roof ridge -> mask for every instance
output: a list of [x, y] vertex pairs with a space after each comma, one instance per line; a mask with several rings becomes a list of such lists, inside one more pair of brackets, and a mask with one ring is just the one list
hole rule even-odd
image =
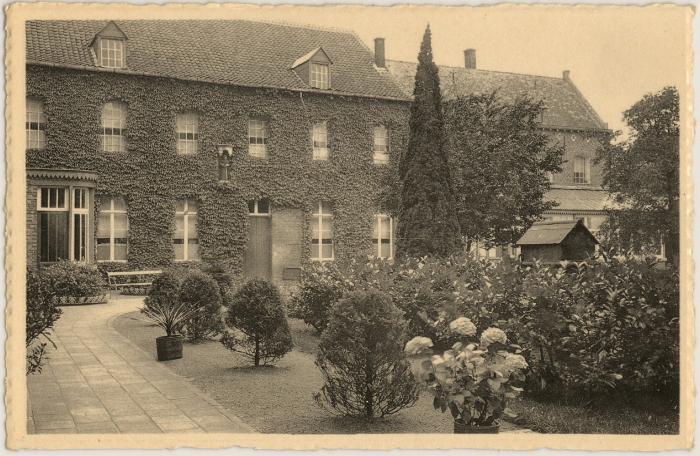
[[[474, 69], [469, 69], [462, 67], [450, 65], [435, 64], [440, 68], [445, 68], [457, 70], [473, 71], [482, 72], [505, 74], [520, 76], [524, 76], [540, 78], [544, 78], [553, 79], [561, 81], [565, 81], [562, 77], [556, 76], [541, 75], [533, 74], [512, 72], [497, 70], [482, 69], [478, 68]], [[417, 62], [412, 62], [400, 60], [388, 59], [387, 58], [386, 62], [392, 62], [412, 64], [417, 65]]]
[[[297, 23], [279, 20], [268, 20], [256, 19], [256, 20], [240, 18], [234, 18], [232, 19], [146, 19], [131, 19], [111, 20], [117, 24], [121, 22], [186, 22], [190, 23], [195, 22], [218, 22], [222, 23], [231, 22], [245, 22], [253, 24], [261, 24], [274, 25], [293, 28], [317, 31], [341, 33], [344, 34], [351, 34], [354, 32], [350, 29], [345, 29], [338, 27], [331, 27], [319, 26], [314, 24], [304, 23]], [[98, 22], [101, 20], [84, 19], [85, 22]], [[104, 21], [109, 22], [109, 20]]]

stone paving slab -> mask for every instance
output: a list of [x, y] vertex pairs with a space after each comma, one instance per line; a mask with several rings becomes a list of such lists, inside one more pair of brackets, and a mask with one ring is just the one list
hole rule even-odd
[[63, 307], [63, 314], [57, 323], [53, 339], [58, 347], [48, 352], [49, 358], [41, 373], [28, 376], [28, 410], [27, 433], [178, 433], [189, 432], [246, 433], [255, 431], [225, 409], [209, 396], [133, 344], [111, 327], [111, 320], [118, 316], [138, 309], [142, 304], [142, 298], [116, 296], [106, 304]]

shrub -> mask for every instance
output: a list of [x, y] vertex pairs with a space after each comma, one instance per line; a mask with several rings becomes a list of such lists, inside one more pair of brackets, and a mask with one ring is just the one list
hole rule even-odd
[[[507, 335], [498, 328], [488, 328], [482, 332], [477, 345], [476, 327], [467, 317], [460, 317], [449, 324], [450, 330], [461, 340], [455, 343], [452, 348], [421, 363], [421, 377], [425, 382], [427, 387], [434, 395], [434, 408], [444, 412], [449, 409], [455, 422], [470, 426], [488, 426], [499, 424], [503, 415], [515, 417], [507, 407], [509, 401], [516, 398], [523, 389], [515, 385], [523, 379], [522, 370], [529, 366], [520, 354], [520, 346], [507, 346]], [[418, 354], [433, 346], [432, 340], [418, 335], [406, 344], [405, 352]]]
[[148, 309], [156, 311], [160, 308], [169, 305], [177, 305], [180, 301], [180, 280], [177, 275], [170, 271], [165, 271], [154, 279], [148, 291], [147, 296], [144, 301], [144, 309]]
[[255, 366], [271, 364], [282, 357], [292, 349], [293, 345], [282, 302], [279, 292], [274, 285], [264, 280], [254, 279], [244, 284], [239, 291], [228, 298], [226, 324], [229, 328], [237, 330], [225, 332], [221, 339], [222, 344], [228, 349], [242, 354], [253, 361]]
[[[50, 337], [54, 324], [59, 318], [62, 312], [56, 305], [55, 292], [44, 274], [28, 270], [26, 285], [26, 346], [27, 350], [26, 361], [26, 373], [31, 374], [37, 372], [41, 372], [42, 364], [45, 359], [47, 342], [55, 346]], [[40, 338], [47, 341], [40, 341]]]
[[215, 264], [205, 265], [201, 270], [212, 277], [216, 282], [219, 288], [220, 293], [222, 296], [234, 289], [234, 283], [233, 276], [227, 272], [227, 271], [222, 265], [218, 263], [213, 263]]
[[315, 363], [321, 370], [325, 382], [320, 392], [313, 396], [319, 406], [342, 415], [361, 416], [368, 420], [395, 413], [414, 404], [418, 397], [418, 387], [402, 349], [405, 337], [406, 325], [400, 310], [391, 303], [390, 297], [377, 291], [359, 291], [349, 293], [332, 308], [327, 329], [323, 333]]
[[221, 320], [221, 299], [218, 285], [211, 276], [199, 271], [191, 271], [180, 284], [180, 301], [192, 309], [192, 313], [183, 326], [186, 335], [190, 341], [199, 341], [220, 334], [223, 330], [223, 324]]
[[41, 272], [42, 280], [46, 281], [46, 285], [52, 290], [56, 297], [84, 297], [97, 296], [105, 293], [106, 289], [106, 284], [100, 272], [92, 265], [85, 264], [66, 261], [61, 261], [44, 268]]
[[350, 287], [347, 281], [342, 278], [343, 274], [335, 263], [314, 263], [305, 268], [302, 272], [298, 289], [292, 296], [290, 300], [290, 308], [292, 316], [300, 318], [307, 324], [313, 327], [321, 334], [326, 327], [328, 322], [328, 314], [333, 305], [340, 299], [345, 291]]

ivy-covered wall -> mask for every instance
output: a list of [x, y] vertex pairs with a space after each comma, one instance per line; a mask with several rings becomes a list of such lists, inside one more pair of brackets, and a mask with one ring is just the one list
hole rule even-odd
[[[56, 68], [30, 65], [27, 69], [27, 95], [42, 99], [47, 117], [46, 150], [27, 150], [27, 168], [63, 168], [89, 170], [98, 173], [96, 195], [118, 195], [126, 198], [128, 205], [129, 233], [128, 265], [113, 265], [121, 270], [171, 266], [174, 254], [172, 247], [176, 199], [193, 198], [199, 200], [198, 233], [203, 262], [221, 262], [235, 272], [240, 272], [247, 236], [247, 200], [269, 198], [273, 207], [301, 208], [305, 215], [303, 255], [307, 260], [310, 252], [309, 216], [319, 200], [330, 201], [333, 207], [335, 255], [340, 259], [370, 252], [372, 215], [376, 213], [383, 176], [395, 165], [375, 166], [372, 157], [373, 127], [382, 123], [389, 129], [391, 160], [395, 161], [407, 143], [409, 102], [291, 92], [279, 90], [243, 88], [160, 78]], [[102, 105], [114, 99], [128, 104], [126, 153], [101, 152], [99, 137]], [[175, 114], [193, 110], [199, 114], [199, 153], [191, 156], [176, 155]], [[248, 121], [252, 116], [269, 120], [268, 159], [255, 159], [248, 156]], [[331, 153], [328, 161], [312, 161], [311, 126], [318, 121], [327, 121]], [[233, 144], [234, 152], [229, 183], [218, 183], [217, 144]]]

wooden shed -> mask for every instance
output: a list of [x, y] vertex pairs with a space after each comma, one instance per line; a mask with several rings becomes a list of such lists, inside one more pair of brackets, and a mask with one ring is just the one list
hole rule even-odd
[[525, 262], [530, 262], [538, 260], [548, 263], [557, 263], [564, 260], [573, 261], [581, 261], [594, 254], [596, 245], [600, 244], [595, 237], [587, 228], [581, 219], [574, 221], [551, 221], [535, 223], [530, 228], [518, 241], [516, 245], [521, 248], [521, 259]]

